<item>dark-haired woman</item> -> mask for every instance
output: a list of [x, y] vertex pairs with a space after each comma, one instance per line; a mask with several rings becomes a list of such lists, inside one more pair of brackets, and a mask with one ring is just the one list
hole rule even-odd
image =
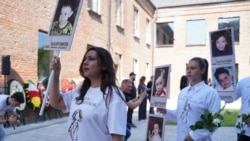
[[212, 132], [210, 132], [206, 129], [198, 129], [194, 131], [190, 129], [190, 126], [195, 124], [197, 121], [201, 121], [201, 116], [207, 108], [210, 112], [217, 112], [221, 109], [220, 102], [220, 98], [216, 90], [205, 83], [207, 80], [207, 72], [208, 66], [206, 62], [203, 58], [195, 57], [190, 60], [187, 66], [186, 73], [188, 80], [190, 85], [182, 89], [178, 97], [178, 104], [176, 110], [167, 110], [166, 114], [166, 118], [177, 122], [177, 141], [212, 141]]
[[126, 130], [126, 105], [123, 93], [119, 89], [116, 84], [114, 63], [111, 56], [108, 51], [100, 47], [91, 47], [86, 52], [80, 65], [79, 71], [84, 80], [82, 85], [64, 94], [59, 94], [59, 78], [61, 67], [59, 58], [55, 58], [51, 63], [51, 67], [54, 71], [54, 79], [53, 77], [51, 88], [49, 92], [50, 96], [50, 102], [53, 107], [66, 112], [70, 112], [69, 116], [68, 125], [68, 129], [67, 141], [88, 141], [92, 140], [99, 141], [97, 140], [108, 141], [123, 141]]

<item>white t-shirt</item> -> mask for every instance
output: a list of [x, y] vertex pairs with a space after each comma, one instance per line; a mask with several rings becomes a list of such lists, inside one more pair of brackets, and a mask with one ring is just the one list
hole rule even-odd
[[202, 129], [193, 131], [191, 131], [190, 126], [196, 124], [194, 123], [201, 120], [200, 116], [205, 113], [204, 112], [206, 108], [207, 109], [211, 112], [217, 112], [221, 109], [220, 102], [220, 98], [216, 90], [211, 87], [207, 85], [203, 81], [193, 86], [188, 86], [183, 89], [179, 95], [178, 100], [177, 110], [172, 110], [174, 111], [168, 110], [168, 111], [166, 115], [166, 118], [172, 120], [177, 121], [177, 141], [183, 141], [186, 135], [190, 134], [193, 140], [196, 141], [211, 141], [211, 136], [213, 134], [206, 129]]
[[[247, 77], [239, 81], [237, 85], [236, 92], [237, 99], [241, 97], [241, 106], [239, 114], [240, 115], [244, 113], [245, 114], [249, 114], [250, 108], [250, 77]], [[248, 127], [245, 123], [244, 125], [243, 130], [245, 130], [245, 134], [246, 136], [250, 136], [250, 127]], [[236, 122], [236, 126], [237, 125], [239, 121], [240, 122], [242, 121], [241, 118], [238, 118]], [[240, 131], [237, 127], [235, 132], [240, 133]]]
[[[85, 96], [83, 103], [77, 106], [75, 98], [79, 96], [79, 92], [80, 88], [79, 87], [65, 94], [62, 94], [66, 107], [66, 109], [64, 112], [70, 111], [68, 123], [68, 130], [67, 141], [111, 141], [111, 134], [115, 134], [124, 135], [126, 134], [126, 112], [127, 114], [126, 108], [126, 104], [120, 97], [117, 93], [113, 87], [112, 97], [110, 101], [109, 105], [106, 106], [105, 100], [103, 94], [100, 89], [100, 87], [96, 88], [92, 88], [90, 87]], [[122, 95], [124, 94], [120, 91]]]
[[6, 101], [9, 96], [10, 95], [0, 95], [0, 115], [4, 115], [6, 111], [11, 111], [15, 112], [16, 109], [17, 108], [10, 105], [7, 105], [7, 102]]

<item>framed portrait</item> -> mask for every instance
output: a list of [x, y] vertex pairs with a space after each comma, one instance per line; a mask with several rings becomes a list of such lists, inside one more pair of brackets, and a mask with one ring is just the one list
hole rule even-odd
[[236, 83], [236, 78], [235, 65], [221, 65], [217, 66], [212, 66], [212, 86], [217, 90], [220, 95], [222, 100], [226, 100], [234, 98], [235, 94]]
[[167, 96], [168, 98], [169, 87], [170, 73], [171, 65], [165, 65], [161, 66], [156, 66], [154, 71], [154, 75], [152, 88], [151, 95], [151, 100], [150, 102], [153, 107], [165, 108], [166, 104]]
[[51, 50], [70, 50], [75, 31], [77, 23], [81, 9], [83, 1], [84, 0], [57, 0], [57, 5], [54, 11], [54, 15], [51, 21], [51, 23], [49, 31], [49, 35], [47, 39], [47, 42], [44, 48], [44, 49]]
[[231, 59], [234, 58], [234, 40], [233, 29], [231, 28], [227, 28], [223, 29], [210, 32], [210, 47], [212, 62], [212, 64], [216, 65], [225, 64], [232, 63], [230, 62], [235, 61]]
[[146, 141], [164, 141], [165, 125], [165, 120], [164, 116], [158, 115], [150, 114], [148, 120], [146, 136]]

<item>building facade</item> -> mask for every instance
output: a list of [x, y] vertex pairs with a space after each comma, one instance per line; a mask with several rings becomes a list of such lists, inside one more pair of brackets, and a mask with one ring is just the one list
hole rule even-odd
[[[72, 45], [70, 51], [61, 51], [60, 55], [62, 64], [61, 79], [73, 78], [82, 80], [79, 74], [79, 66], [86, 50], [87, 46], [98, 46], [107, 49], [112, 55], [116, 66], [118, 82], [125, 78], [128, 78], [129, 72], [134, 71], [137, 75], [138, 80], [140, 76], [145, 75], [149, 79], [152, 73], [153, 67], [153, 32], [154, 21], [153, 21], [155, 9], [154, 5], [148, 0], [110, 0], [106, 1], [98, 0], [83, 0], [83, 3], [78, 21]], [[38, 74], [38, 48], [41, 43], [45, 42], [45, 38], [40, 38], [40, 34], [46, 35], [48, 33], [55, 8], [57, 4], [57, 0], [46, 0], [42, 1], [36, 0], [32, 1], [28, 0], [8, 1], [4, 0], [0, 2], [0, 30], [1, 37], [0, 54], [1, 60], [5, 55], [10, 56], [10, 74], [4, 76], [1, 68], [0, 83], [0, 87], [5, 87], [7, 80], [15, 79], [23, 84], [25, 81], [30, 80], [36, 83], [39, 77]], [[3, 69], [3, 61], [0, 61], [0, 65]], [[47, 58], [47, 62], [50, 62], [51, 58]]]
[[211, 61], [210, 50], [210, 32], [229, 27], [233, 27], [234, 33], [234, 45], [237, 77], [239, 81], [243, 77], [249, 76], [250, 68], [250, 46], [249, 48], [250, 41], [248, 37], [250, 33], [250, 26], [248, 22], [250, 17], [250, 1], [241, 0], [215, 0], [211, 1], [205, 0], [195, 1], [191, 0], [187, 1], [158, 1], [153, 1], [157, 8], [155, 14], [156, 24], [155, 28], [156, 32], [155, 31], [156, 40], [155, 38], [154, 62], [155, 66], [167, 64], [171, 64], [170, 94], [170, 98], [177, 98], [180, 88], [180, 80], [182, 75], [185, 75], [186, 64], [192, 57], [202, 57], [207, 59], [210, 65], [209, 72], [209, 76], [211, 79], [211, 66], [210, 59]]

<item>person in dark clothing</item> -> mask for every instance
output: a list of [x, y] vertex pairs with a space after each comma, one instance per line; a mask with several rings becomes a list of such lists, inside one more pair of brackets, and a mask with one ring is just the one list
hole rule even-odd
[[[134, 84], [135, 78], [136, 78], [136, 74], [133, 72], [132, 71], [129, 75], [129, 78], [132, 82], [132, 88], [130, 94], [131, 95], [131, 99], [132, 99], [136, 98], [136, 88]], [[133, 109], [132, 108], [128, 108], [127, 115], [127, 123], [129, 123], [131, 127], [136, 128], [136, 126], [132, 121]]]
[[[150, 103], [151, 97], [152, 87], [152, 83], [153, 77], [152, 75], [150, 80], [147, 84], [147, 87], [148, 99]], [[149, 114], [154, 114], [154, 107], [150, 107], [149, 112]]]
[[[147, 99], [146, 97], [145, 97], [139, 107], [138, 114], [138, 120], [140, 121], [142, 120], [146, 120], [147, 116], [146, 115]], [[140, 98], [140, 94], [147, 91], [147, 88], [145, 84], [146, 77], [145, 76], [141, 76], [140, 80], [139, 81], [138, 90], [139, 96]]]
[[184, 75], [181, 77], [180, 84], [180, 90], [181, 90], [187, 86], [188, 86], [188, 79], [186, 75]]
[[[141, 93], [139, 97], [137, 98], [132, 98], [132, 95], [131, 97], [130, 93], [132, 89], [132, 81], [129, 79], [125, 79], [122, 81], [121, 88], [121, 89], [125, 96], [126, 101], [128, 108], [134, 109], [141, 104], [141, 103], [146, 96], [148, 94], [145, 92]], [[131, 129], [131, 127], [129, 123], [127, 123], [126, 133], [125, 140], [126, 141], [127, 141], [127, 140], [131, 135], [130, 127]]]

